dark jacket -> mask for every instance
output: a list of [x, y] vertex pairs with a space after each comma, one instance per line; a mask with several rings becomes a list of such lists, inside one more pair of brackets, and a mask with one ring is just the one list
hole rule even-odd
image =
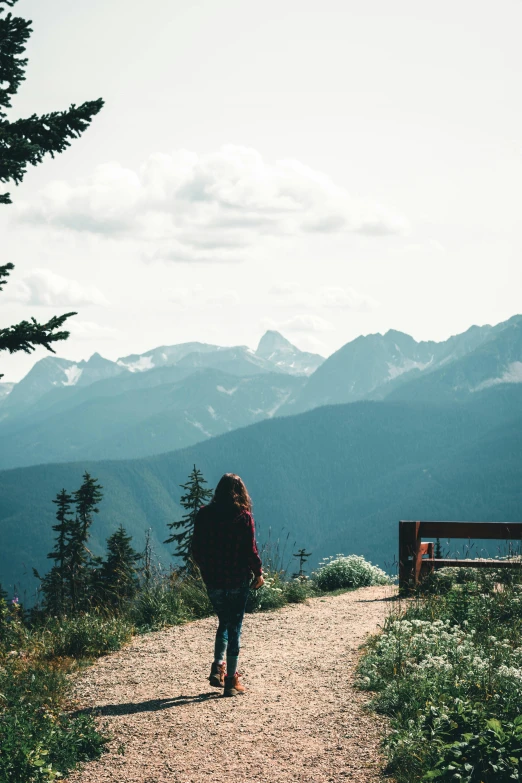
[[262, 573], [262, 566], [255, 539], [255, 526], [252, 514], [245, 511], [238, 515], [227, 513], [211, 502], [209, 505], [202, 507], [196, 516], [192, 544], [192, 555], [200, 570], [204, 581], [207, 586], [215, 588], [230, 588], [239, 587], [251, 581], [252, 573], [256, 577]]

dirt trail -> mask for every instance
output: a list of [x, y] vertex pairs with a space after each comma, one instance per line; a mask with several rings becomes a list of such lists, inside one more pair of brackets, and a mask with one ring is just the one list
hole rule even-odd
[[383, 720], [364, 710], [368, 696], [351, 688], [359, 645], [380, 626], [389, 611], [393, 587], [372, 587], [336, 596], [310, 600], [307, 605], [290, 605], [278, 611], [245, 616], [240, 664], [247, 695], [228, 699], [207, 683], [217, 619], [209, 618], [134, 639], [130, 646], [97, 662], [75, 683], [78, 707], [96, 707], [113, 736], [109, 752], [69, 778], [76, 783], [200, 783], [205, 780], [214, 783], [272, 783], [340, 781], [371, 783], [379, 780], [383, 763], [377, 746], [384, 730]]

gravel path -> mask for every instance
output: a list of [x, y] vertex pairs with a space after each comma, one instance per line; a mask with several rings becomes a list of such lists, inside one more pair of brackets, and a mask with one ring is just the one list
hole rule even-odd
[[394, 587], [372, 587], [336, 596], [312, 599], [305, 605], [290, 605], [278, 611], [245, 616], [240, 663], [247, 695], [224, 699], [220, 690], [211, 688], [207, 681], [217, 619], [210, 618], [136, 638], [126, 649], [99, 660], [76, 681], [75, 693], [78, 706], [98, 708], [113, 737], [109, 753], [70, 776], [73, 783], [200, 783], [205, 780], [214, 783], [272, 783], [340, 781], [378, 782], [383, 763], [377, 746], [386, 728], [383, 720], [363, 709], [369, 697], [351, 687], [360, 644], [379, 628], [389, 611]]

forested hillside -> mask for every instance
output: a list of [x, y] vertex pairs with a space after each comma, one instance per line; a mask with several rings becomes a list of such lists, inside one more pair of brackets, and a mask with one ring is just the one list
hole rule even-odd
[[120, 459], [146, 456], [177, 449], [261, 420], [273, 414], [278, 408], [303, 382], [302, 378], [282, 373], [265, 373], [250, 377], [239, 377], [211, 368], [203, 368], [187, 373], [185, 368], [175, 366], [125, 378], [128, 387], [122, 392], [113, 378], [83, 389], [58, 389], [52, 405], [45, 406], [45, 400], [30, 414], [5, 425], [0, 435], [4, 444], [0, 459], [0, 468], [85, 459]]
[[94, 552], [101, 551], [104, 540], [121, 522], [135, 538], [135, 548], [142, 548], [145, 529], [151, 526], [159, 555], [166, 565], [169, 561], [168, 550], [159, 543], [167, 536], [167, 523], [179, 516], [180, 485], [196, 463], [212, 487], [224, 472], [235, 471], [244, 477], [254, 499], [259, 541], [289, 534], [289, 542], [312, 549], [314, 564], [324, 555], [354, 551], [381, 565], [390, 565], [396, 555], [398, 518], [442, 518], [516, 520], [522, 517], [522, 387], [506, 384], [476, 394], [468, 404], [435, 405], [394, 402], [365, 402], [320, 408], [304, 414], [261, 422], [179, 451], [139, 460], [55, 464], [0, 472], [1, 583], [31, 585], [31, 567], [47, 570], [46, 553], [51, 549], [54, 508], [51, 501], [63, 487], [71, 491], [79, 484], [86, 469], [104, 486], [104, 498], [92, 530]]

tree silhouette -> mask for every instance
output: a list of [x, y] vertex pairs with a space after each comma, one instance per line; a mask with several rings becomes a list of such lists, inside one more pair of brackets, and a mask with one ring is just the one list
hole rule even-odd
[[137, 588], [137, 564], [142, 556], [132, 548], [131, 543], [132, 537], [128, 535], [122, 525], [107, 539], [107, 558], [101, 569], [101, 578], [104, 594], [108, 602], [119, 608], [122, 603], [135, 595]]
[[44, 603], [47, 610], [52, 614], [61, 615], [66, 612], [67, 602], [67, 541], [72, 529], [74, 519], [70, 516], [71, 512], [73, 497], [63, 488], [52, 502], [56, 505], [56, 518], [57, 522], [52, 529], [57, 533], [54, 549], [46, 556], [54, 561], [54, 565], [49, 573], [43, 577], [41, 589], [44, 596]]
[[[77, 138], [84, 132], [103, 105], [102, 98], [86, 102], [77, 107], [74, 103], [65, 111], [56, 111], [39, 116], [35, 114], [10, 122], [7, 118], [7, 109], [11, 108], [11, 100], [25, 79], [25, 71], [28, 60], [22, 57], [32, 30], [30, 21], [13, 15], [9, 12], [4, 16], [5, 10], [14, 6], [18, 0], [0, 0], [0, 183], [20, 184], [27, 172], [28, 165], [38, 165], [48, 153], [52, 157], [64, 151], [70, 144], [72, 139]], [[69, 331], [58, 331], [67, 319], [77, 313], [69, 312], [41, 324], [33, 318], [0, 330], [0, 351], [8, 350], [11, 354], [18, 351], [30, 352], [40, 345], [54, 353], [52, 343], [67, 339]], [[11, 262], [0, 266], [0, 291], [14, 266]], [[10, 192], [0, 193], [0, 204], [12, 204]]]
[[194, 465], [188, 481], [180, 487], [185, 491], [180, 500], [181, 505], [185, 508], [187, 512], [180, 521], [169, 523], [168, 528], [179, 531], [171, 534], [163, 543], [174, 543], [178, 546], [173, 554], [182, 559], [185, 568], [189, 568], [191, 557], [191, 545], [194, 528], [194, 522], [197, 513], [206, 500], [212, 496], [213, 491], [202, 486], [207, 483], [202, 474]]

